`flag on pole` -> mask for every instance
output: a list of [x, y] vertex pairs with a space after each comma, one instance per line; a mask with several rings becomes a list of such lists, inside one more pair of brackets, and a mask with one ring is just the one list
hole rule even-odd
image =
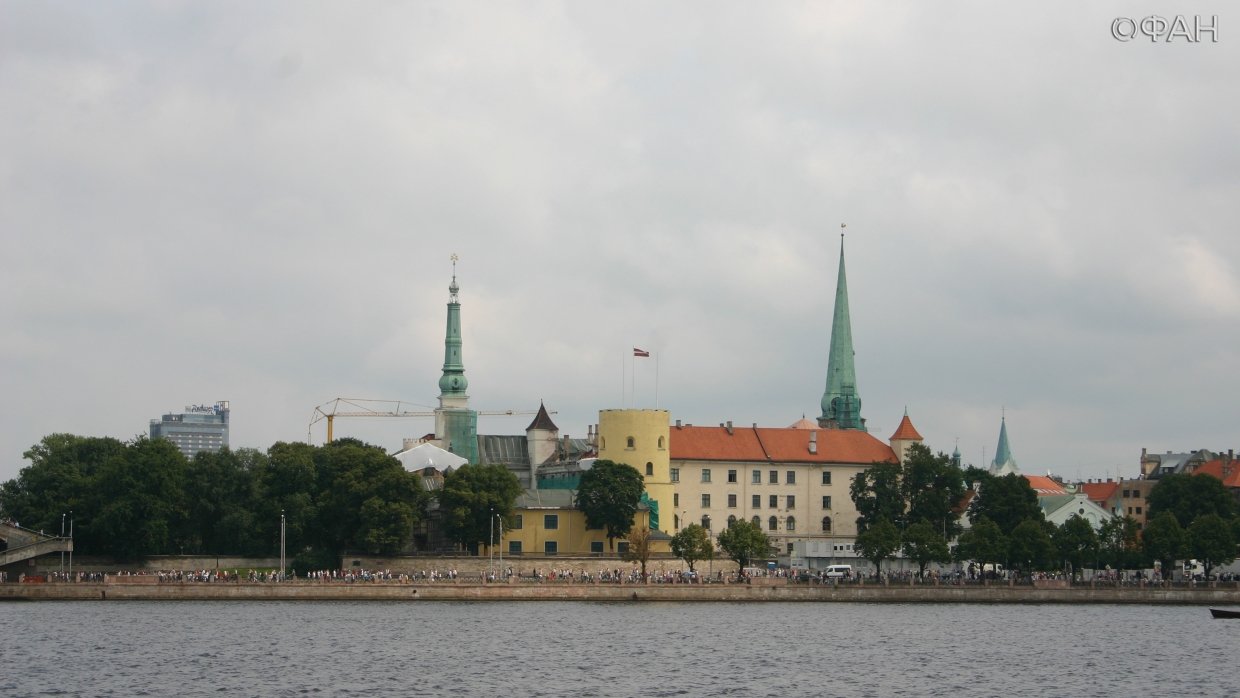
[[633, 356], [638, 357], [650, 357], [650, 353], [649, 351], [637, 348], [633, 348]]

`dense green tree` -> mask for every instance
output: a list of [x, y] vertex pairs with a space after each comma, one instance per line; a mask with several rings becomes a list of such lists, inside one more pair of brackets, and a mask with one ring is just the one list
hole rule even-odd
[[930, 562], [947, 563], [951, 558], [947, 542], [940, 533], [930, 522], [924, 520], [910, 526], [905, 530], [903, 538], [903, 549], [905, 556], [917, 562], [919, 569], [919, 576], [924, 576], [926, 567]]
[[1202, 562], [1205, 568], [1205, 573], [1208, 578], [1214, 567], [1231, 563], [1236, 558], [1236, 542], [1229, 522], [1216, 514], [1208, 514], [1197, 517], [1188, 528], [1189, 547], [1192, 557]]
[[1055, 546], [1048, 531], [1048, 524], [1042, 520], [1026, 519], [1018, 524], [1009, 535], [1009, 545], [1008, 558], [1011, 565], [1026, 574], [1039, 569], [1045, 569], [1051, 566], [1055, 553]]
[[641, 474], [630, 465], [601, 458], [582, 474], [576, 497], [576, 508], [585, 514], [587, 528], [606, 530], [610, 550], [614, 548], [614, 539], [626, 536], [633, 526], [633, 522], [644, 488], [644, 480]]
[[436, 493], [447, 537], [463, 545], [476, 554], [480, 546], [489, 544], [499, 533], [495, 520], [496, 515], [507, 521], [511, 521], [516, 500], [521, 493], [520, 482], [504, 465], [465, 465], [445, 476], [443, 488]]
[[752, 561], [766, 558], [771, 553], [771, 546], [769, 538], [759, 525], [743, 519], [731, 524], [718, 535], [719, 546], [723, 553], [730, 559], [736, 561], [741, 570], [749, 566]]
[[1027, 519], [1039, 522], [1044, 521], [1044, 516], [1038, 503], [1037, 495], [1025, 478], [1015, 474], [1009, 474], [1002, 477], [996, 477], [988, 475], [981, 477], [981, 490], [973, 499], [969, 507], [968, 515], [970, 520], [974, 524], [984, 516], [996, 524], [1005, 535], [1009, 535], [1020, 523]]
[[1147, 556], [1160, 563], [1163, 579], [1170, 579], [1175, 561], [1184, 556], [1188, 549], [1188, 534], [1180, 525], [1174, 514], [1166, 510], [1148, 521], [1142, 533], [1142, 543]]
[[[315, 458], [318, 485], [315, 504], [315, 524], [312, 530], [312, 539], [315, 547], [339, 553], [351, 549], [390, 554], [399, 548], [390, 535], [391, 522], [385, 522], [376, 516], [402, 517], [401, 523], [410, 523], [404, 535], [406, 539], [412, 534], [412, 518], [424, 511], [426, 496], [420, 478], [404, 469], [400, 462], [381, 448], [346, 437], [316, 449]], [[382, 505], [372, 504], [366, 509], [366, 502], [377, 498]]]
[[1150, 492], [1147, 503], [1147, 517], [1152, 518], [1164, 512], [1173, 513], [1182, 528], [1187, 528], [1200, 516], [1213, 514], [1228, 520], [1236, 516], [1236, 502], [1219, 479], [1207, 474], [1171, 474], [1161, 478]]
[[187, 462], [183, 454], [169, 440], [140, 437], [103, 463], [96, 475], [87, 507], [97, 513], [89, 525], [96, 538], [97, 551], [111, 555], [121, 560], [132, 560], [143, 556], [179, 552], [183, 542], [176, 533], [184, 531], [187, 514], [185, 490]]
[[60, 535], [62, 522], [71, 514], [75, 522], [75, 545], [78, 552], [100, 552], [103, 539], [92, 525], [97, 512], [98, 499], [92, 495], [102, 464], [127, 450], [125, 444], [116, 439], [87, 437], [60, 433], [47, 436], [23, 454], [30, 464], [22, 469], [17, 477], [0, 485], [0, 516], [16, 522], [29, 529]]
[[963, 563], [974, 561], [979, 565], [979, 575], [987, 564], [1006, 563], [1008, 554], [1008, 540], [998, 525], [983, 515], [982, 517], [972, 523], [971, 528], [960, 534], [956, 551], [957, 559]]
[[850, 486], [850, 494], [858, 513], [857, 523], [858, 531], [863, 532], [882, 519], [891, 522], [902, 522], [908, 505], [901, 485], [901, 480], [903, 472], [900, 464], [893, 462], [877, 462], [855, 476]]
[[904, 460], [901, 490], [906, 503], [907, 511], [904, 521], [908, 524], [925, 521], [944, 538], [950, 539], [959, 535], [961, 528], [955, 508], [964, 497], [966, 490], [963, 472], [948, 455], [941, 453], [934, 455], [927, 446], [916, 443], [909, 447]]
[[1099, 557], [1101, 564], [1120, 570], [1128, 569], [1140, 566], [1140, 554], [1139, 529], [1136, 520], [1128, 516], [1113, 517], [1104, 522], [1098, 535], [1099, 541]]
[[708, 531], [698, 524], [691, 524], [674, 535], [671, 541], [671, 549], [673, 554], [679, 558], [684, 560], [691, 572], [695, 570], [695, 562], [712, 559], [714, 554], [714, 547]]
[[226, 448], [218, 452], [201, 451], [188, 463], [186, 476], [187, 522], [181, 538], [186, 552], [195, 553], [257, 555], [272, 554], [278, 549], [278, 521], [262, 521], [258, 515], [264, 496], [262, 488], [267, 462], [266, 454], [249, 449], [233, 451]]
[[857, 535], [854, 546], [859, 555], [875, 564], [876, 575], [881, 574], [881, 565], [883, 561], [892, 557], [900, 548], [901, 543], [900, 532], [892, 522], [885, 519], [879, 519]]
[[1093, 563], [1098, 557], [1098, 537], [1091, 524], [1079, 515], [1075, 514], [1052, 532], [1052, 539], [1060, 560], [1070, 565], [1074, 574], [1079, 574], [1088, 562]]
[[[264, 494], [255, 513], [258, 521], [268, 522], [276, 528], [282, 514], [285, 520], [286, 550], [292, 555], [300, 554], [310, 548], [313, 542], [311, 535], [316, 528], [317, 510], [315, 503], [318, 491], [318, 478], [315, 460], [319, 447], [301, 442], [277, 442], [267, 450], [267, 464], [262, 481], [261, 490]], [[335, 557], [337, 550], [313, 551], [304, 559], [320, 562]], [[278, 527], [275, 535], [266, 535], [263, 539], [272, 539], [272, 546], [278, 546]], [[324, 569], [324, 565], [319, 564], [309, 569]]]

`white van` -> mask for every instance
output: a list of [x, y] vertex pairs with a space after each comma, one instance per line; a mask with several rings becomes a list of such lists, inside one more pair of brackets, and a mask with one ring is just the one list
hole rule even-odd
[[852, 576], [852, 569], [851, 565], [832, 565], [827, 567], [824, 576], [827, 578], [847, 578]]

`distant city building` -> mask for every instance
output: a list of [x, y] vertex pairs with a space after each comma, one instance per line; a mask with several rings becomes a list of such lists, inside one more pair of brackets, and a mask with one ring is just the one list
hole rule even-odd
[[191, 458], [197, 453], [203, 451], [215, 452], [229, 446], [229, 401], [220, 401], [212, 405], [192, 405], [184, 407], [184, 412], [164, 414], [161, 418], [150, 420], [150, 435], [152, 439], [163, 438], [173, 442], [187, 458]]

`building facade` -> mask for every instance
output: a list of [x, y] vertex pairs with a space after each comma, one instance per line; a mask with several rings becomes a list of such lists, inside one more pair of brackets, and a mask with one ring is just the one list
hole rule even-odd
[[159, 419], [150, 419], [149, 434], [152, 439], [162, 438], [173, 442], [187, 458], [192, 458], [196, 453], [204, 451], [215, 452], [229, 446], [229, 416], [230, 410], [228, 401], [220, 401], [210, 405], [196, 405], [186, 406], [183, 413], [166, 413]]

